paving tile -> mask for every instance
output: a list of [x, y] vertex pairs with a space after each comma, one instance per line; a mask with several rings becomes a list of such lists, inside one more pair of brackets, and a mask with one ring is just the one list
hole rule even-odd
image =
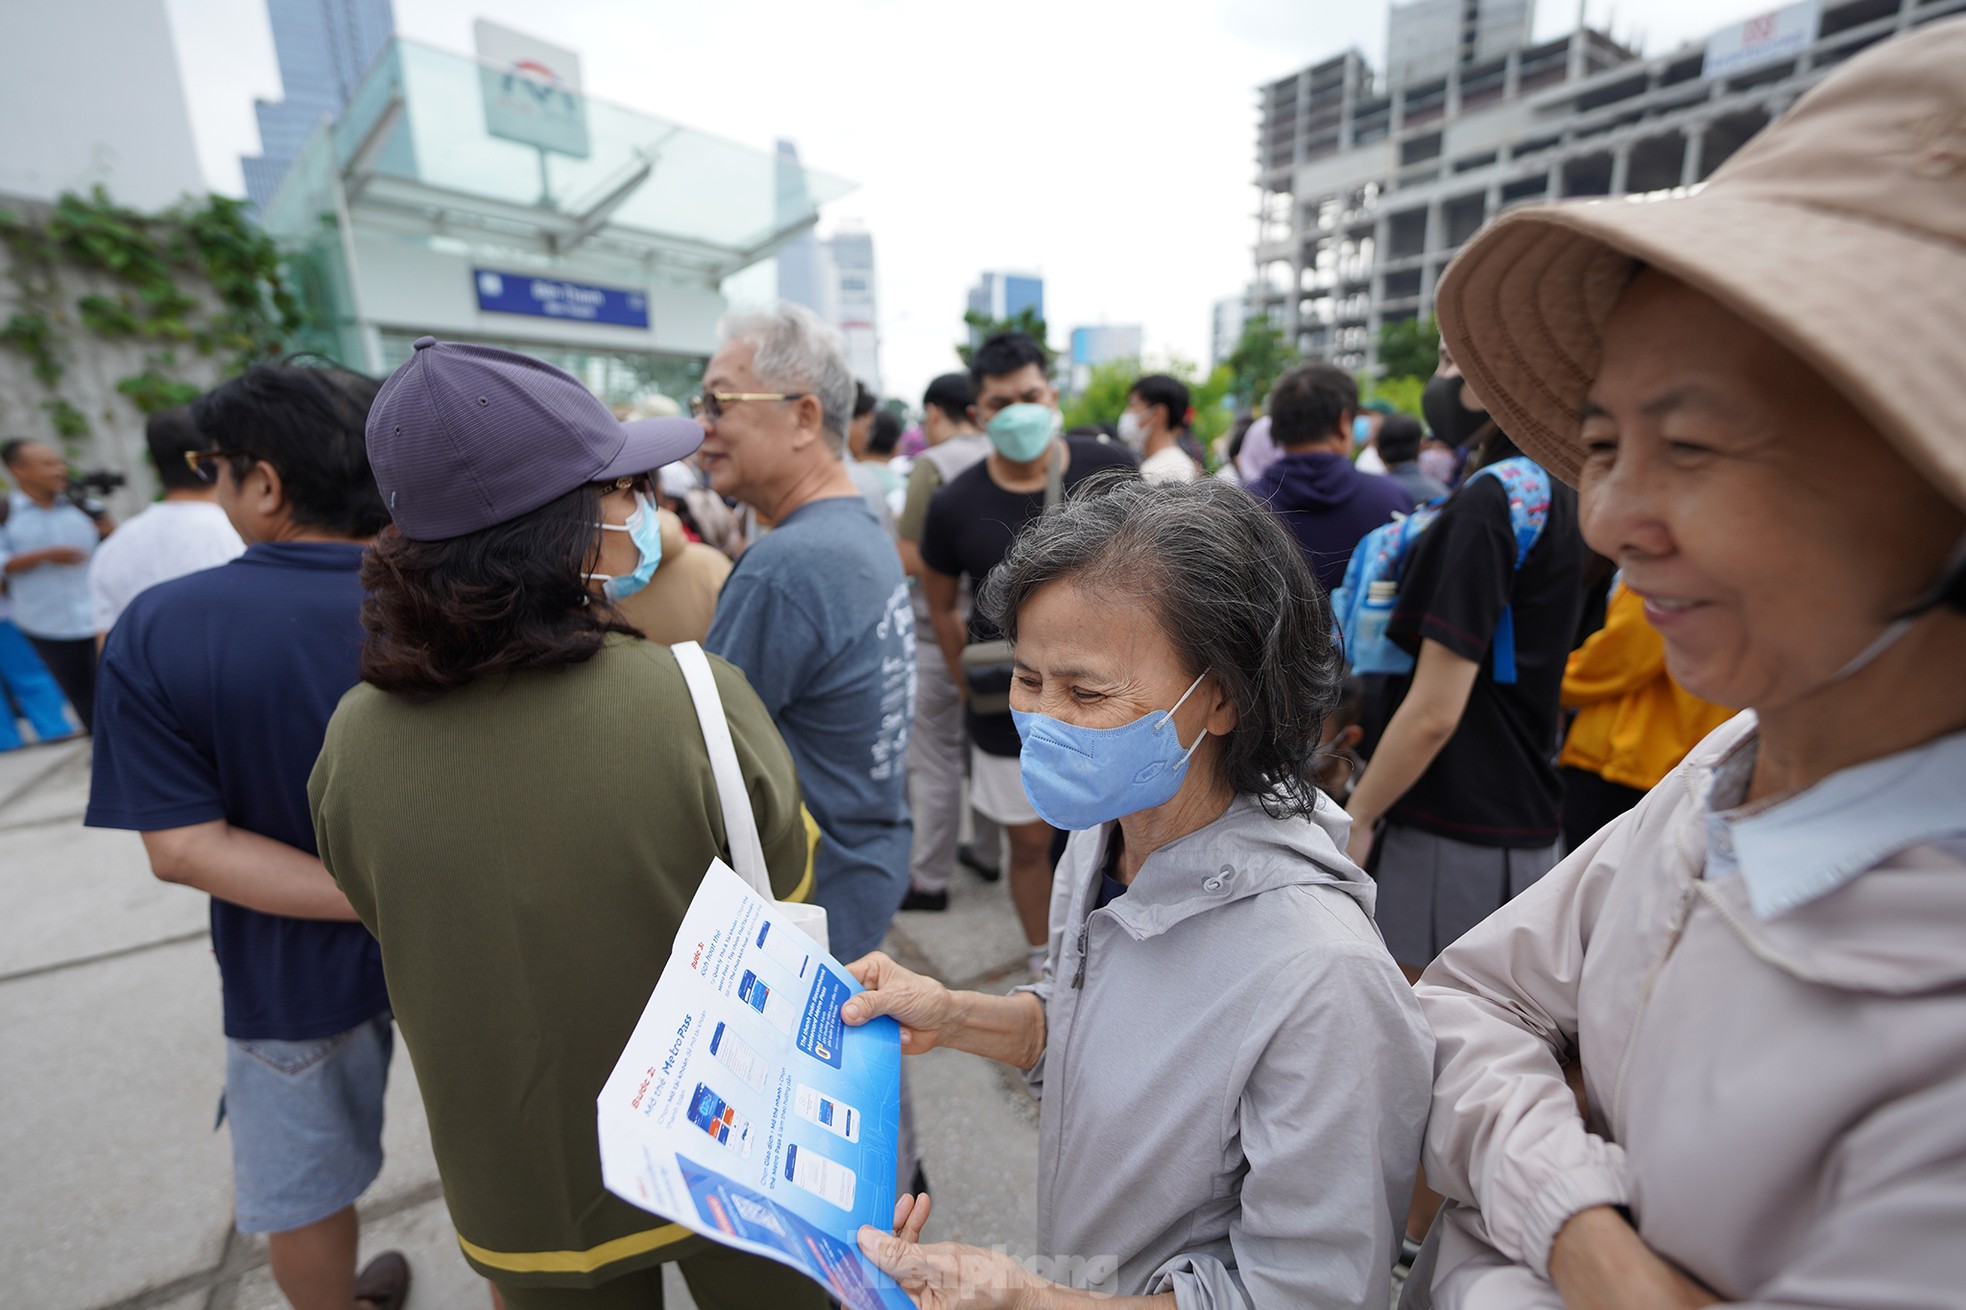
[[933, 974], [947, 983], [960, 984], [1023, 968], [1028, 950], [1009, 895], [1007, 878], [988, 884], [967, 869], [959, 867], [951, 880], [949, 909], [941, 912], [898, 912], [890, 927], [890, 936], [907, 945], [889, 953], [904, 957], [909, 946], [931, 961]]
[[[363, 1225], [360, 1259], [365, 1260], [382, 1250], [400, 1249], [411, 1262], [412, 1282], [407, 1310], [490, 1310], [491, 1303], [485, 1282], [466, 1263], [456, 1243], [455, 1234], [441, 1198], [399, 1211]], [[229, 1291], [230, 1310], [287, 1310], [287, 1303], [279, 1292], [269, 1268], [261, 1261], [248, 1270]]]
[[231, 1218], [230, 1155], [225, 1135], [211, 1130], [224, 1071], [217, 980], [203, 941], [166, 946], [100, 963], [0, 984], [0, 1150], [9, 1202], [0, 1208], [0, 1266], [5, 1305], [49, 1310], [76, 1310], [108, 1304], [217, 1266]]
[[[78, 820], [0, 829], [0, 901], [8, 910], [0, 919], [0, 976], [35, 969], [204, 931], [209, 922], [209, 899], [196, 891], [159, 882], [151, 873], [140, 837], [136, 833], [83, 828]], [[208, 959], [209, 983], [216, 989], [216, 969]]]

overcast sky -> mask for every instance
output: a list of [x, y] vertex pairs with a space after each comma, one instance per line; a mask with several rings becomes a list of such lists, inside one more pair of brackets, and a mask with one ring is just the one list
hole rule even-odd
[[[775, 0], [682, 4], [663, 0], [394, 0], [399, 33], [454, 51], [470, 52], [472, 19], [486, 17], [579, 51], [590, 93], [761, 148], [789, 135], [807, 164], [854, 180], [860, 189], [829, 207], [823, 228], [856, 219], [875, 237], [885, 389], [915, 401], [929, 378], [954, 366], [966, 291], [981, 269], [1030, 269], [1043, 274], [1053, 344], [1063, 347], [1075, 325], [1142, 324], [1148, 352], [1206, 360], [1212, 301], [1235, 293], [1250, 276], [1256, 86], [1355, 44], [1376, 62], [1384, 41], [1385, 4], [1345, 0], [1201, 0], [1152, 7], [1118, 0], [1003, 0], [957, 5], [924, 0]], [[202, 166], [215, 190], [242, 194], [238, 156], [259, 150], [252, 99], [281, 95], [264, 0], [168, 0]], [[1590, 21], [1656, 53], [1776, 4], [1777, 0], [1588, 0]], [[1546, 0], [1538, 7], [1537, 37], [1557, 36], [1575, 26], [1576, 4]]]

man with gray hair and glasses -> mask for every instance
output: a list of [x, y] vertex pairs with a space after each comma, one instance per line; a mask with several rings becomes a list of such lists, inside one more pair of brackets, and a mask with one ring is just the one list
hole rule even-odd
[[722, 590], [705, 646], [741, 669], [770, 712], [797, 765], [803, 799], [818, 829], [814, 898], [827, 909], [831, 948], [846, 962], [877, 949], [906, 891], [912, 829], [905, 795], [907, 740], [916, 700], [916, 642], [910, 597], [895, 547], [871, 513], [842, 460], [856, 384], [835, 333], [802, 306], [782, 303], [768, 310], [731, 315], [720, 327], [722, 343], [706, 369], [703, 393], [691, 405], [707, 432], [698, 458], [715, 491], [748, 504], [771, 529], [744, 551]]

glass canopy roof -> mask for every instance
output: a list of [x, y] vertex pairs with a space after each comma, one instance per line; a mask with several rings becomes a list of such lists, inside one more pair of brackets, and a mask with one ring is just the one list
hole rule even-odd
[[531, 239], [558, 255], [589, 243], [608, 252], [687, 268], [717, 280], [771, 253], [777, 245], [813, 224], [820, 206], [849, 192], [853, 183], [667, 120], [399, 37], [383, 54], [330, 132], [316, 137], [268, 209], [267, 227], [298, 232], [319, 215], [329, 150], [351, 213], [386, 215], [458, 236], [476, 226], [500, 241]]

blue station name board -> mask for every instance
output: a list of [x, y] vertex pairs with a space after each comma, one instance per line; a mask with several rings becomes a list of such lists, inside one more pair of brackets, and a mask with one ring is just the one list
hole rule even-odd
[[598, 286], [499, 270], [473, 269], [473, 275], [479, 310], [648, 329], [649, 325], [647, 294], [640, 290]]

